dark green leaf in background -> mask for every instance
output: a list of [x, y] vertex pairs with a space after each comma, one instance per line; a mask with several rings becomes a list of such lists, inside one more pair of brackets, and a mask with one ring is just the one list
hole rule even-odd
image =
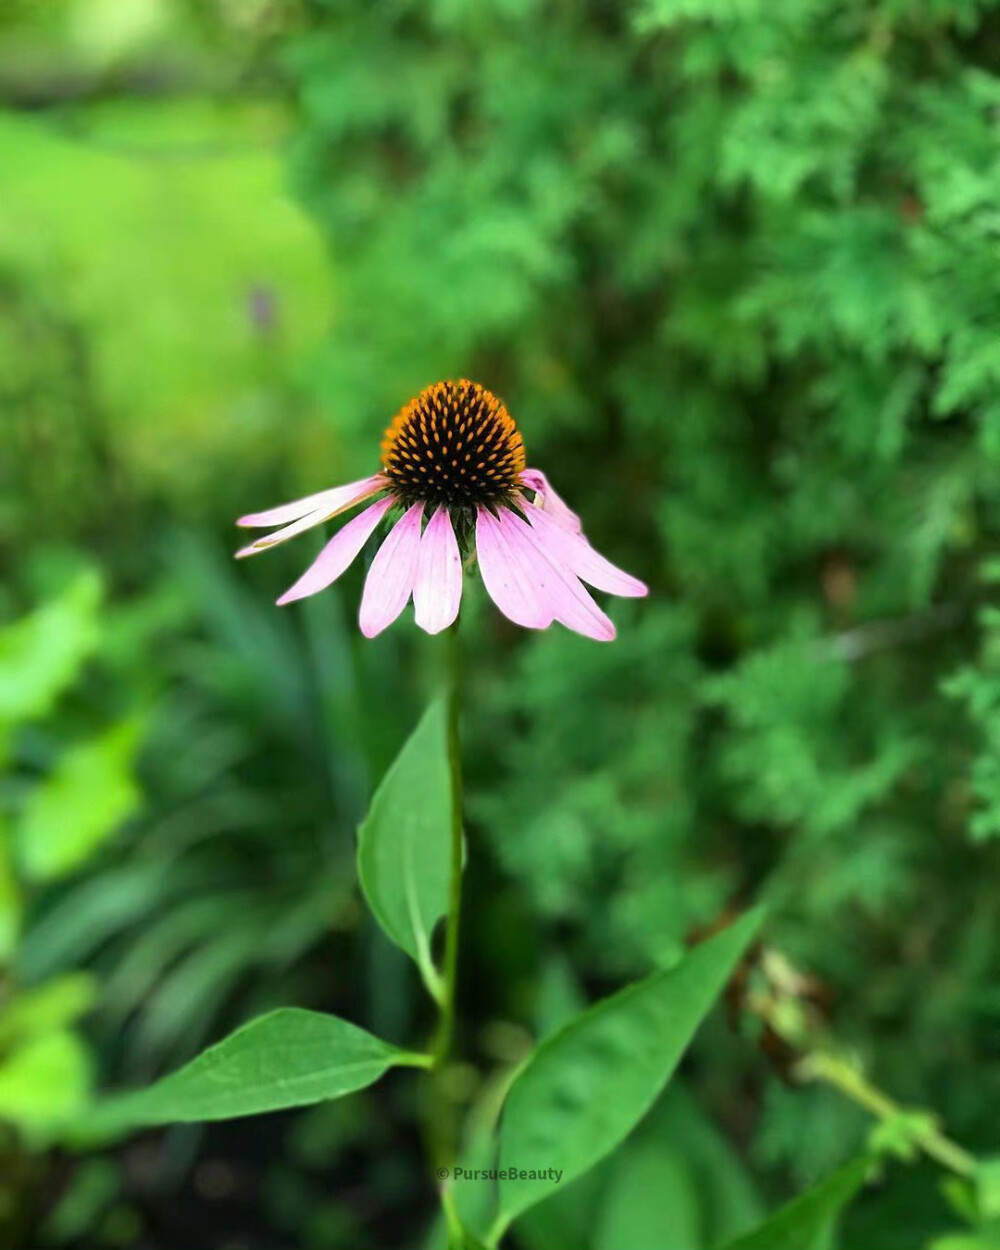
[[52, 773], [34, 790], [15, 828], [15, 844], [18, 862], [25, 875], [33, 881], [59, 880], [83, 865], [140, 807], [142, 796], [134, 774], [134, 759], [139, 742], [139, 723], [128, 720], [98, 737], [71, 748], [58, 760]]
[[67, 973], [35, 988], [21, 990], [0, 1006], [0, 1047], [6, 1048], [47, 1032], [59, 1030], [71, 1024], [93, 1006], [98, 993], [98, 983], [92, 974], [84, 972]]
[[702, 1245], [698, 1195], [691, 1172], [685, 1165], [682, 1152], [666, 1143], [653, 1139], [641, 1143], [629, 1152], [605, 1197], [600, 1220], [593, 1242], [593, 1250], [661, 1250], [669, 1246], [673, 1250], [697, 1250]]
[[99, 642], [98, 615], [104, 593], [102, 579], [96, 570], [90, 569], [79, 574], [61, 593], [34, 611], [0, 630], [0, 727], [41, 716], [49, 712], [62, 692], [76, 679], [84, 663], [93, 652]]
[[19, 939], [23, 910], [22, 892], [15, 870], [12, 842], [9, 825], [0, 816], [0, 962], [9, 960], [16, 948]]
[[757, 1228], [727, 1243], [721, 1250], [813, 1250], [829, 1232], [840, 1213], [863, 1185], [871, 1165], [867, 1158], [860, 1158], [853, 1161], [783, 1207]]
[[977, 1161], [974, 1183], [979, 1214], [983, 1220], [993, 1220], [1000, 1219], [1000, 1156], [991, 1156]]
[[0, 1120], [17, 1125], [28, 1139], [40, 1143], [57, 1134], [85, 1109], [91, 1091], [92, 1065], [85, 1045], [77, 1035], [67, 1029], [56, 1029], [29, 1038], [6, 1055], [0, 1065]]

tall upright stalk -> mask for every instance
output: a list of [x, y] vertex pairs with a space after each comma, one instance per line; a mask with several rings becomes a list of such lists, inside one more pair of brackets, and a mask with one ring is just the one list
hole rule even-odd
[[463, 861], [462, 784], [459, 721], [461, 662], [459, 636], [459, 619], [448, 629], [448, 748], [452, 790], [450, 886], [443, 965], [443, 989], [440, 1019], [432, 1051], [436, 1064], [443, 1063], [450, 1053], [454, 1032]]
[[457, 1136], [453, 1101], [449, 1095], [444, 1070], [451, 1055], [454, 1040], [463, 861], [462, 782], [459, 725], [461, 664], [458, 619], [447, 633], [448, 718], [447, 723], [449, 766], [452, 786], [450, 882], [439, 1004], [440, 1014], [430, 1050], [431, 1070], [431, 1098], [428, 1134], [440, 1187], [440, 1197], [449, 1237], [449, 1246], [459, 1248], [465, 1245], [465, 1235], [447, 1178], [457, 1152]]

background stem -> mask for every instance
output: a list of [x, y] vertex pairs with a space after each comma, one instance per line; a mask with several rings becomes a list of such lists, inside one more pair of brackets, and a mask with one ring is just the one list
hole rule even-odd
[[[863, 1074], [836, 1055], [815, 1052], [799, 1064], [799, 1073], [804, 1078], [824, 1081], [882, 1121], [889, 1121], [904, 1111], [897, 1103], [871, 1084]], [[931, 1124], [914, 1135], [915, 1143], [930, 1157], [944, 1167], [963, 1177], [971, 1177], [976, 1171], [976, 1162], [973, 1156]]]

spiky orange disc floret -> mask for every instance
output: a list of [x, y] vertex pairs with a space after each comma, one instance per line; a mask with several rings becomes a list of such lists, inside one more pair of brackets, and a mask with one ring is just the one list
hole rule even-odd
[[519, 474], [526, 468], [522, 437], [504, 404], [490, 392], [473, 381], [465, 380], [438, 382], [425, 389], [399, 412], [383, 435], [382, 461], [385, 474], [405, 504], [421, 502], [430, 507], [468, 508], [510, 500], [517, 487]]

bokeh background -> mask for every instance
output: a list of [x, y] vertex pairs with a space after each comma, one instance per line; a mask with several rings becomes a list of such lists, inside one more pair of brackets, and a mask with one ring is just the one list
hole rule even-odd
[[[313, 537], [236, 566], [234, 516], [373, 471], [382, 428], [413, 392], [442, 376], [472, 376], [505, 397], [538, 464], [583, 515], [595, 544], [652, 586], [648, 602], [614, 604], [620, 641], [604, 648], [557, 629], [528, 636], [470, 594], [464, 729], [471, 847], [456, 1103], [488, 1105], [494, 1076], [570, 1010], [675, 957], [689, 939], [756, 897], [769, 903], [768, 947], [801, 973], [820, 1026], [892, 1097], [940, 1115], [949, 1134], [979, 1154], [1000, 1151], [1000, 614], [1000, 10], [989, 0], [3, 0], [0, 35], [0, 1246], [107, 1250], [371, 1250], [424, 1245], [435, 1211], [410, 1077], [308, 1112], [156, 1133], [83, 1151], [56, 1129], [100, 1090], [148, 1081], [263, 1008], [292, 1003], [337, 1011], [384, 1036], [413, 1043], [431, 1024], [415, 976], [359, 905], [353, 863], [354, 832], [373, 788], [433, 689], [440, 654], [408, 619], [370, 643], [354, 627], [362, 569], [319, 598], [281, 612], [272, 603], [318, 547]], [[862, 1144], [872, 1122], [837, 1091], [792, 1079], [780, 1047], [736, 1011], [705, 1026], [675, 1088], [616, 1158], [518, 1223], [524, 1250], [668, 1250], [707, 1247], [826, 1173]], [[961, 1223], [929, 1164], [900, 1167], [849, 1211], [841, 1244], [890, 1250], [929, 1246]]]

